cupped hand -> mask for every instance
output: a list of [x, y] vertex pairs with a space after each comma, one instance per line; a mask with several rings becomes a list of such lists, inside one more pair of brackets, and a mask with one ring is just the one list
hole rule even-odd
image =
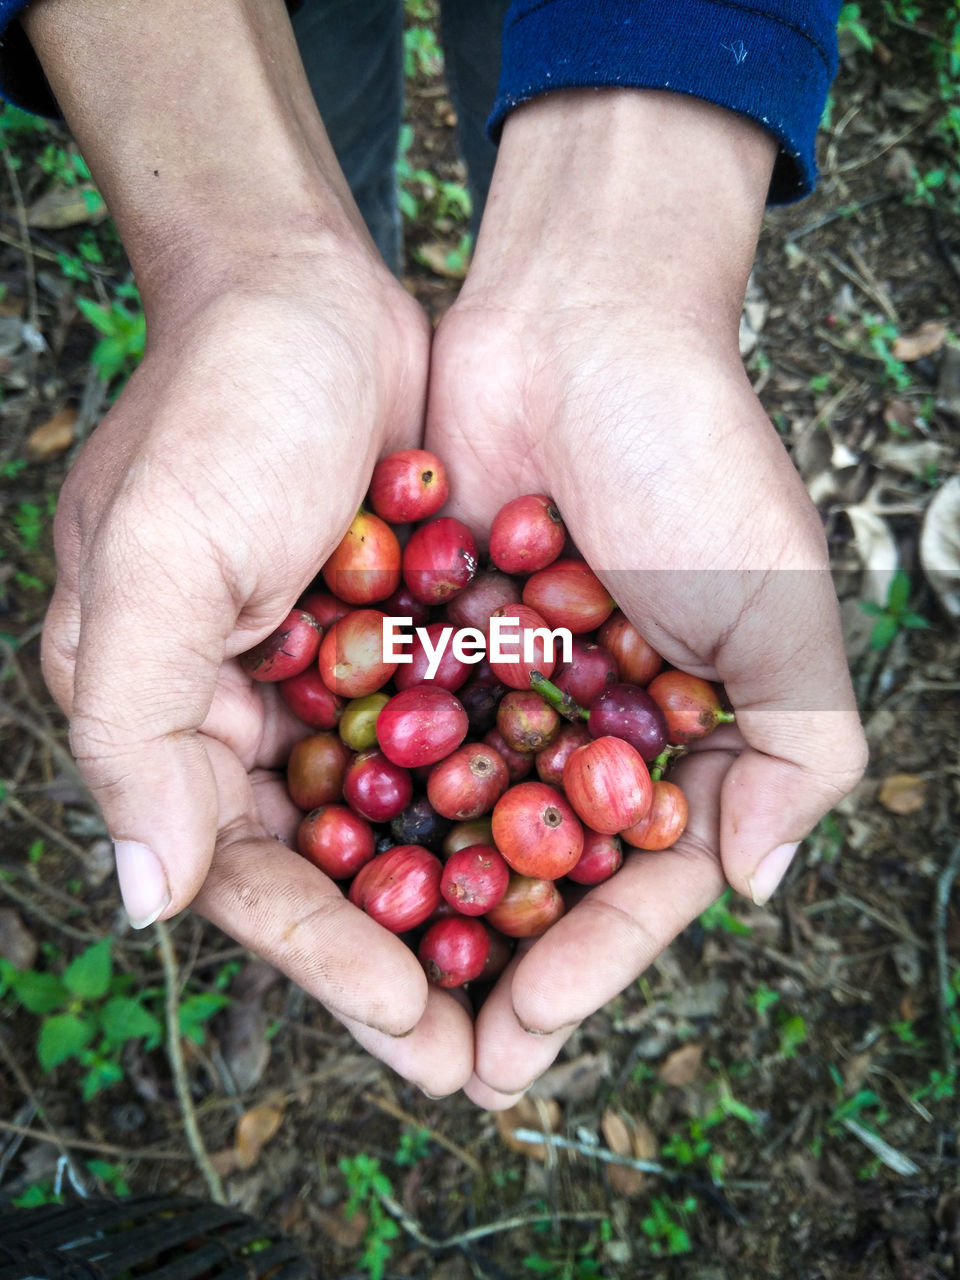
[[345, 1020], [380, 1034], [379, 1051], [436, 1093], [458, 1086], [470, 1071], [470, 1028], [440, 1029], [452, 1047], [417, 1058], [428, 995], [422, 970], [407, 948], [346, 902], [339, 888], [273, 837], [291, 835], [292, 813], [272, 770], [282, 765], [299, 730], [270, 686], [252, 685], [234, 659], [275, 628], [342, 536], [361, 502], [377, 456], [417, 442], [421, 433], [429, 332], [425, 316], [366, 248], [327, 256], [323, 249], [292, 264], [270, 263], [275, 287], [248, 286], [208, 292], [197, 305], [160, 316], [142, 364], [83, 450], [62, 489], [55, 525], [58, 578], [43, 637], [44, 672], [51, 690], [70, 720], [70, 744], [117, 845], [118, 874], [128, 914], [138, 927], [195, 903], [215, 924], [270, 959]]
[[[542, 1072], [577, 1023], [627, 986], [728, 884], [761, 903], [773, 892], [800, 841], [861, 776], [866, 754], [844, 656], [825, 543], [817, 514], [746, 378], [737, 350], [737, 323], [750, 255], [729, 243], [733, 280], [708, 257], [724, 248], [695, 200], [705, 164], [684, 173], [683, 214], [675, 221], [656, 205], [626, 259], [617, 259], [614, 236], [592, 234], [591, 221], [607, 219], [573, 199], [580, 157], [570, 132], [580, 119], [573, 100], [558, 147], [571, 217], [549, 200], [550, 109], [533, 106], [511, 140], [511, 116], [472, 271], [460, 299], [443, 320], [434, 343], [426, 441], [451, 471], [452, 513], [483, 530], [503, 501], [526, 491], [552, 495], [575, 543], [629, 617], [670, 664], [725, 686], [737, 716], [737, 728], [719, 730], [681, 768], [693, 815], [685, 837], [668, 853], [633, 853], [615, 879], [594, 889], [515, 962], [478, 1014], [476, 1072], [467, 1092], [484, 1106], [504, 1106]], [[725, 114], [710, 108], [689, 149], [720, 148], [731, 140]], [[542, 155], [525, 202], [517, 192], [528, 180], [520, 159]], [[681, 253], [685, 232], [695, 241], [704, 260], [691, 266]], [[669, 132], [673, 103], [654, 102], [659, 129]]]

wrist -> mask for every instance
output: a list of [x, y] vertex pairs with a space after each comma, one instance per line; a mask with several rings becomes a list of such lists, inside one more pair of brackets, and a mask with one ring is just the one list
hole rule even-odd
[[165, 0], [163, 5], [121, 4], [114, 0], [34, 0], [23, 21], [64, 113], [114, 217], [148, 310], [161, 311], [175, 298], [177, 307], [270, 276], [297, 278], [297, 263], [320, 256], [334, 262], [376, 258], [325, 134], [302, 69], [282, 0]]
[[736, 327], [760, 227], [776, 151], [775, 139], [750, 121], [700, 100], [669, 92], [632, 90], [571, 90], [544, 96], [516, 109], [507, 119], [475, 259], [463, 294], [478, 304], [507, 290], [521, 308], [529, 297], [531, 309], [605, 306], [621, 300], [632, 308], [657, 312], [667, 306], [672, 316]]

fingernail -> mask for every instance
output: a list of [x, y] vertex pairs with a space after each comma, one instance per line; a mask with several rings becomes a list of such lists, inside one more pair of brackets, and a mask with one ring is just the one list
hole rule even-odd
[[133, 928], [141, 930], [156, 921], [172, 900], [162, 864], [150, 848], [139, 842], [124, 840], [114, 841], [116, 865], [124, 906]]
[[527, 1026], [520, 1022], [521, 1027], [526, 1034], [539, 1037], [546, 1037], [561, 1033], [569, 1033], [573, 1031], [579, 1023], [573, 1022], [567, 1024], [563, 1024], [555, 1028], [548, 1030], [540, 1029]]
[[389, 1031], [385, 1028], [377, 1027], [373, 1024], [367, 1024], [373, 1027], [373, 1029], [382, 1031], [386, 1034], [395, 1039], [402, 1039], [411, 1036], [417, 1028], [418, 1023], [404, 1031], [398, 1032]]
[[764, 857], [748, 882], [754, 903], [759, 906], [764, 905], [777, 889], [792, 861], [800, 842], [794, 842], [780, 845]]

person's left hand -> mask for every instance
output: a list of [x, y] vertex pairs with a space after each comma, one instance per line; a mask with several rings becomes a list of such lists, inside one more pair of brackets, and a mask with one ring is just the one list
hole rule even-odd
[[[577, 547], [636, 626], [670, 664], [725, 686], [739, 721], [707, 738], [675, 772], [690, 800], [691, 824], [668, 852], [630, 854], [615, 878], [593, 889], [540, 939], [525, 945], [478, 1013], [475, 1074], [466, 1091], [481, 1106], [508, 1106], [548, 1065], [578, 1022], [619, 993], [728, 885], [762, 903], [775, 890], [798, 843], [859, 778], [865, 746], [846, 667], [825, 543], [817, 514], [745, 376], [737, 347], [737, 323], [772, 158], [771, 142], [752, 126], [702, 103], [625, 91], [622, 95], [560, 94], [522, 108], [509, 117], [474, 264], [459, 300], [442, 321], [434, 342], [426, 444], [444, 459], [451, 476], [451, 512], [482, 531], [503, 502], [521, 493], [547, 493], [557, 502]], [[615, 158], [604, 154], [622, 126], [627, 144]], [[655, 189], [641, 181], [645, 162], [658, 173]], [[717, 186], [706, 203], [702, 192], [711, 175]], [[606, 174], [615, 190], [597, 190]]]

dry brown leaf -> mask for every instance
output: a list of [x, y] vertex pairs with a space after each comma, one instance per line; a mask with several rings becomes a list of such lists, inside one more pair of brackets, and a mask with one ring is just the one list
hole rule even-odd
[[276, 1133], [284, 1116], [281, 1109], [267, 1104], [260, 1104], [246, 1111], [238, 1121], [235, 1140], [235, 1147], [238, 1167], [244, 1169], [252, 1168], [259, 1156], [261, 1149]]
[[28, 970], [32, 968], [38, 952], [38, 943], [16, 911], [10, 908], [2, 908], [0, 912], [0, 955], [16, 968], [20, 970]]
[[[655, 1135], [647, 1123], [608, 1109], [601, 1118], [601, 1130], [608, 1148], [615, 1155], [647, 1160], [654, 1160], [658, 1151]], [[607, 1170], [609, 1183], [616, 1192], [626, 1197], [635, 1197], [644, 1191], [649, 1177], [641, 1171], [624, 1165], [610, 1164]]]
[[455, 1254], [441, 1261], [430, 1274], [429, 1280], [470, 1280], [476, 1273], [472, 1271], [470, 1263], [463, 1254]]
[[648, 1178], [642, 1171], [621, 1165], [611, 1164], [607, 1170], [607, 1175], [610, 1186], [618, 1194], [627, 1198], [635, 1198], [644, 1193]]
[[313, 1214], [318, 1224], [328, 1237], [338, 1246], [344, 1249], [355, 1249], [362, 1241], [368, 1225], [368, 1216], [363, 1210], [357, 1210], [349, 1219], [345, 1216], [342, 1209], [331, 1211], [318, 1207], [314, 1209]]
[[880, 803], [891, 812], [902, 815], [912, 814], [922, 809], [926, 802], [926, 781], [915, 775], [900, 773], [889, 775], [882, 783], [878, 796]]
[[671, 1052], [666, 1058], [659, 1071], [660, 1078], [665, 1084], [680, 1087], [691, 1084], [697, 1075], [702, 1061], [704, 1050], [702, 1044], [688, 1043]]
[[935, 353], [942, 346], [947, 334], [947, 326], [941, 322], [927, 321], [911, 332], [899, 335], [892, 344], [892, 353], [895, 358], [904, 362], [912, 362]]
[[525, 1095], [515, 1106], [507, 1110], [496, 1113], [496, 1124], [500, 1137], [509, 1148], [519, 1154], [543, 1161], [547, 1159], [548, 1151], [545, 1143], [520, 1141], [514, 1137], [513, 1130], [522, 1128], [545, 1132], [556, 1130], [561, 1118], [559, 1103], [551, 1099], [537, 1102]]
[[26, 441], [25, 447], [28, 457], [34, 461], [45, 461], [60, 454], [73, 444], [77, 412], [75, 408], [65, 407], [31, 432]]
[[465, 277], [468, 264], [464, 255], [454, 254], [450, 245], [437, 241], [418, 246], [415, 256], [435, 273], [446, 278], [461, 279]]
[[914, 1000], [909, 992], [904, 994], [899, 1003], [898, 1009], [901, 1020], [909, 1022], [915, 1021], [919, 1014], [919, 1010]]
[[30, 227], [47, 230], [58, 230], [78, 225], [97, 224], [107, 218], [107, 208], [93, 186], [79, 184], [71, 187], [59, 185], [53, 187], [42, 195], [27, 212], [27, 222]]
[[942, 485], [931, 501], [923, 522], [920, 545], [920, 563], [943, 608], [955, 619], [960, 619], [960, 476], [953, 476]]
[[888, 523], [865, 502], [845, 509], [853, 530], [856, 547], [864, 568], [864, 595], [883, 608], [888, 598], [890, 584], [899, 565], [899, 556], [897, 545]]
[[870, 1069], [873, 1064], [873, 1057], [869, 1050], [861, 1053], [852, 1055], [845, 1064], [843, 1072], [844, 1085], [848, 1093], [852, 1095], [858, 1091], [863, 1085]]
[[210, 1162], [214, 1170], [222, 1179], [237, 1171], [238, 1166], [237, 1151], [234, 1146], [210, 1153]]
[[223, 1015], [220, 1035], [221, 1049], [232, 1079], [238, 1090], [244, 1092], [253, 1088], [259, 1083], [270, 1059], [271, 1046], [267, 1036], [268, 1019], [263, 1003], [265, 994], [280, 976], [278, 971], [259, 960], [247, 964], [235, 978], [231, 986], [232, 1003]]
[[632, 1154], [632, 1137], [630, 1129], [622, 1115], [609, 1109], [603, 1113], [601, 1120], [601, 1131], [608, 1147], [613, 1154], [621, 1156], [627, 1156]]
[[659, 1153], [659, 1145], [654, 1131], [646, 1121], [640, 1118], [635, 1118], [633, 1122], [634, 1129], [633, 1136], [633, 1155], [638, 1159], [652, 1161], [657, 1160]]
[[559, 1063], [546, 1071], [529, 1090], [529, 1096], [567, 1101], [579, 1101], [595, 1097], [600, 1084], [611, 1075], [611, 1062], [609, 1053], [602, 1051], [596, 1054], [585, 1053], [571, 1060]]
[[[875, 463], [902, 473], [922, 478], [933, 470], [934, 475], [948, 451], [948, 446], [932, 440], [914, 439], [909, 441], [903, 440], [888, 440], [880, 442], [871, 449], [871, 460]], [[902, 401], [890, 401], [884, 412], [884, 419], [888, 426], [896, 423], [912, 429], [916, 424], [916, 412]]]

